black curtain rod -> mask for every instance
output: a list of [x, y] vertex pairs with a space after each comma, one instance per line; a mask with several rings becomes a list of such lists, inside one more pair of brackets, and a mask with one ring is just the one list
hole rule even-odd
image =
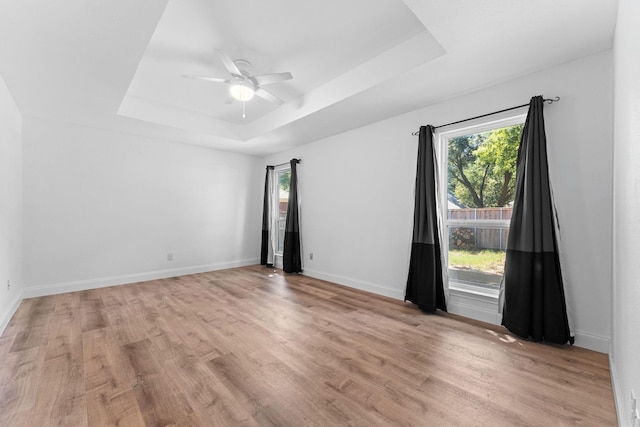
[[[453, 125], [489, 116], [516, 109], [531, 105], [529, 103], [493, 112], [465, 119], [449, 123], [433, 127], [436, 129]], [[551, 104], [560, 100], [559, 96], [554, 97], [556, 98], [550, 99], [544, 99], [543, 101]], [[414, 136], [419, 134], [419, 131], [417, 131], [412, 133]]]
[[[287, 162], [279, 164], [272, 166], [266, 166], [269, 168], [274, 168], [290, 164], [290, 162]], [[301, 163], [301, 159], [295, 159], [295, 158], [291, 160], [293, 160], [297, 163]]]

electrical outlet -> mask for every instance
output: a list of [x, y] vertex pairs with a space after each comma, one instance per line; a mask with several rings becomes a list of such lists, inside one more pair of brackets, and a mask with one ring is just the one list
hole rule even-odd
[[314, 254], [312, 253], [309, 254], [309, 259], [312, 260], [313, 260]]
[[173, 261], [173, 253], [167, 253], [167, 261]]

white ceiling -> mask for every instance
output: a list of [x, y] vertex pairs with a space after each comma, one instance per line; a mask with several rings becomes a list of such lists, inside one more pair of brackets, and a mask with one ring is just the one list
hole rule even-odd
[[[89, 125], [256, 155], [264, 155], [361, 126], [482, 87], [610, 48], [613, 40], [617, 2], [613, 0], [403, 0], [273, 0], [266, 2], [243, 0], [0, 0], [0, 72], [23, 115]], [[246, 104], [246, 119], [239, 103], [225, 104], [227, 89], [224, 84], [182, 78], [182, 74], [229, 76], [214, 50], [220, 49], [233, 58], [250, 60], [253, 74], [290, 71], [295, 78], [267, 87], [286, 102], [281, 107], [256, 97]]]

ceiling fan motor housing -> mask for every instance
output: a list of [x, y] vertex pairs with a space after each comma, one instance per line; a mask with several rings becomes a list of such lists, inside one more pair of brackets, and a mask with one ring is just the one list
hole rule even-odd
[[237, 59], [233, 61], [237, 67], [241, 72], [244, 76], [248, 76], [251, 68], [251, 64], [249, 61], [242, 59]]

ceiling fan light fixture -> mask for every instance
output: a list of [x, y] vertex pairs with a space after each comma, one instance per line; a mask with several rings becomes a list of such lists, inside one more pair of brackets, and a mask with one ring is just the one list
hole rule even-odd
[[236, 84], [231, 86], [229, 90], [232, 97], [237, 100], [242, 102], [247, 101], [253, 98], [255, 92], [253, 88], [240, 84]]

